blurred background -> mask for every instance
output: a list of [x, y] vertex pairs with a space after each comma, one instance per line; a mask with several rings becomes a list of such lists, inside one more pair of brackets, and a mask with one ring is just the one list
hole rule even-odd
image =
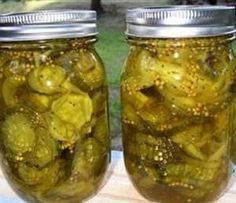
[[[216, 5], [232, 5], [236, 6], [236, 0], [145, 0], [74, 0], [0, 0], [0, 12], [17, 12], [37, 10], [48, 9], [66, 8], [75, 9], [92, 9], [98, 11], [98, 26], [99, 32], [98, 41], [96, 45], [97, 50], [104, 62], [106, 67], [109, 89], [109, 101], [112, 144], [112, 150], [122, 150], [120, 118], [120, 110], [119, 85], [120, 75], [124, 61], [128, 51], [128, 47], [125, 40], [124, 29], [125, 31], [125, 22], [124, 18], [126, 9], [131, 8], [149, 6], [179, 5], [187, 5], [191, 4], [202, 5], [209, 5], [207, 4]], [[236, 49], [236, 45], [234, 42], [234, 46]]]

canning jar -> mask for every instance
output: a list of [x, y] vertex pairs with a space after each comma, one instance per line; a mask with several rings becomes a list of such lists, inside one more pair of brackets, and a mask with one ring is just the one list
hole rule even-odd
[[109, 144], [107, 110], [107, 88], [103, 64], [94, 47], [97, 33], [96, 28], [96, 13], [92, 11], [68, 10], [56, 10], [52, 11], [41, 11], [29, 13], [15, 13], [0, 15], [0, 144], [0, 158], [1, 166], [6, 178], [16, 193], [28, 202], [59, 203], [67, 203], [80, 202], [95, 193], [101, 184], [108, 161]]
[[233, 81], [235, 70], [233, 64], [234, 58], [230, 44], [233, 38], [234, 22], [234, 8], [221, 6], [215, 7], [196, 7], [170, 7], [134, 9], [128, 10], [126, 18], [127, 24], [127, 39], [130, 46], [130, 50], [123, 70], [121, 84], [122, 119], [124, 154], [126, 168], [132, 182], [139, 192], [149, 200], [165, 203], [201, 203], [215, 200], [225, 189], [232, 173], [232, 165], [230, 159], [230, 142], [232, 135], [232, 126], [233, 118], [232, 107], [235, 96], [233, 89]]
[[[233, 134], [231, 144], [231, 152], [230, 150], [231, 155], [231, 159], [233, 163], [234, 170], [232, 171], [234, 171], [234, 175], [236, 175], [236, 119], [234, 119], [233, 126], [234, 127], [233, 130]], [[235, 38], [232, 44], [234, 52], [234, 56], [236, 53], [236, 41]], [[236, 76], [235, 74], [234, 79], [233, 91], [236, 92]], [[236, 114], [236, 98], [234, 101], [234, 106], [233, 110], [235, 116]], [[236, 60], [234, 60], [234, 68], [236, 68]], [[236, 34], [235, 35], [236, 37]]]

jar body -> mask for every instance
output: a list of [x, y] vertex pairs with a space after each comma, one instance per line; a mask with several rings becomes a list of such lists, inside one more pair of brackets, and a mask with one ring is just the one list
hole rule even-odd
[[232, 88], [234, 71], [232, 66], [233, 56], [229, 41], [230, 36], [224, 37], [181, 39], [151, 39], [129, 38], [130, 50], [122, 76], [121, 87], [122, 119], [124, 154], [126, 168], [134, 185], [143, 196], [152, 201], [156, 201], [165, 203], [204, 202], [215, 200], [221, 194], [228, 182], [232, 172], [229, 152], [230, 148], [230, 140], [232, 135], [233, 105], [234, 94]]
[[35, 42], [2, 43], [0, 47], [1, 61], [1, 96], [0, 100], [1, 106], [1, 121], [0, 126], [1, 132], [0, 136], [1, 162], [2, 169], [8, 181], [14, 190], [25, 200], [31, 202], [79, 202], [96, 193], [103, 179], [108, 161], [109, 143], [107, 109], [107, 89], [104, 68], [102, 63], [94, 48], [93, 43], [95, 39], [91, 38], [77, 38], [79, 39], [54, 40]]
[[[231, 159], [233, 163], [234, 167], [234, 174], [235, 176], [236, 164], [236, 119], [234, 119], [233, 124], [233, 134], [231, 142], [231, 152], [230, 150], [231, 155]], [[236, 41], [234, 40], [232, 44], [234, 51], [234, 56], [236, 53]], [[234, 80], [233, 91], [236, 92], [236, 75], [234, 75]], [[236, 115], [236, 100], [234, 100], [233, 105], [234, 103], [233, 107], [234, 106], [233, 110], [235, 117]], [[233, 62], [233, 65], [235, 69], [236, 67], [236, 58]]]

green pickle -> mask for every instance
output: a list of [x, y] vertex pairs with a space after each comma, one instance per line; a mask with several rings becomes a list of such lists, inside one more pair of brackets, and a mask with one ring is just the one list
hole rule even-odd
[[1, 129], [3, 138], [3, 142], [6, 148], [13, 152], [14, 153], [19, 155], [23, 155], [24, 153], [32, 151], [35, 147], [37, 138], [33, 128], [31, 125], [29, 120], [24, 114], [16, 113], [17, 114], [9, 115], [3, 123]]
[[229, 180], [231, 174], [229, 156], [229, 145], [235, 126], [233, 117], [235, 113], [235, 96], [233, 88], [235, 70], [233, 64], [234, 59], [230, 45], [228, 41], [228, 36], [223, 37], [203, 38], [190, 39], [149, 39], [129, 37], [128, 41], [131, 45], [129, 54], [122, 74], [121, 87], [122, 115], [123, 136], [125, 165], [132, 181], [139, 192], [148, 199], [155, 202], [172, 203], [200, 203], [212, 201], [219, 197]]
[[[0, 65], [1, 74], [0, 81], [1, 92], [0, 97], [1, 108], [0, 121], [0, 153], [4, 160], [1, 164], [4, 174], [14, 190], [25, 200], [31, 202], [54, 203], [73, 203], [80, 202], [97, 192], [102, 182], [108, 162], [109, 138], [109, 132], [107, 112], [107, 94], [104, 68], [92, 45], [94, 38], [87, 38], [54, 40], [35, 43], [32, 50], [32, 42], [23, 42], [17, 45], [8, 44], [11, 49], [4, 49], [4, 43], [0, 46], [1, 50], [0, 57], [6, 59]], [[25, 50], [20, 50], [23, 45]]]
[[74, 69], [76, 77], [76, 78], [84, 88], [89, 88], [87, 89], [93, 90], [98, 88], [101, 87], [105, 78], [104, 77], [104, 71], [101, 67], [103, 66], [102, 62], [99, 60], [97, 54], [92, 50], [85, 50], [81, 49], [75, 59], [76, 59], [80, 62], [79, 63], [75, 62]]
[[30, 87], [34, 90], [40, 93], [48, 94], [52, 94], [57, 92], [60, 88], [60, 84], [62, 83], [65, 78], [65, 73], [64, 69], [58, 66], [52, 65], [50, 66], [44, 66], [35, 68], [29, 75], [28, 78], [28, 82]]

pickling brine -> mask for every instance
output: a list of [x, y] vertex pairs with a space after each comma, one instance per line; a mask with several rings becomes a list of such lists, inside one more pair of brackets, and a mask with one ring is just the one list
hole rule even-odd
[[[233, 90], [235, 73], [235, 59], [230, 45], [233, 35], [217, 36], [212, 37], [160, 38], [137, 37], [130, 34], [128, 40], [130, 51], [123, 70], [121, 85], [122, 118], [124, 153], [126, 168], [134, 185], [143, 196], [152, 201], [166, 203], [183, 203], [187, 202], [198, 203], [213, 201], [220, 196], [228, 184], [232, 171], [230, 156], [230, 144], [233, 132], [235, 91]], [[152, 9], [146, 9], [147, 13], [152, 11]], [[135, 30], [128, 29], [131, 33]], [[142, 12], [137, 9], [137, 13]]]
[[[6, 178], [14, 190], [24, 199], [29, 202], [58, 203], [67, 203], [80, 202], [96, 193], [102, 182], [108, 162], [109, 144], [107, 109], [107, 89], [104, 68], [102, 63], [94, 48], [95, 37], [89, 37], [12, 42], [0, 42], [0, 96], [0, 142], [1, 166]], [[59, 11], [58, 15], [63, 15]]]

